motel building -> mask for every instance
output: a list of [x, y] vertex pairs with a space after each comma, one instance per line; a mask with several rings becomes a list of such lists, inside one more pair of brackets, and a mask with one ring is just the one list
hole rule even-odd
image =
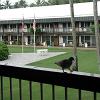
[[[40, 29], [40, 31], [35, 33], [35, 41], [36, 45], [41, 45], [45, 42], [46, 42], [48, 46], [62, 46], [62, 44], [65, 44], [65, 46], [72, 46], [73, 42], [72, 36], [72, 32], [70, 10], [70, 5], [68, 4], [65, 4], [61, 5], [44, 6], [36, 7], [19, 8], [15, 9], [6, 9], [0, 10], [0, 41], [4, 41], [8, 44], [22, 44], [22, 37], [25, 45], [32, 45], [34, 40], [34, 33], [29, 30], [32, 29], [34, 20], [36, 23], [36, 29]], [[94, 24], [93, 9], [93, 2], [89, 2], [85, 3], [78, 3], [74, 4], [75, 25], [76, 29], [77, 41], [77, 46], [84, 46], [85, 43], [87, 43], [88, 47], [95, 47], [96, 45], [95, 35], [93, 31], [92, 31], [90, 27]], [[100, 16], [100, 5], [100, 1], [98, 1], [98, 16]], [[99, 18], [99, 24], [100, 22], [100, 17]], [[21, 24], [24, 23], [24, 26]]]

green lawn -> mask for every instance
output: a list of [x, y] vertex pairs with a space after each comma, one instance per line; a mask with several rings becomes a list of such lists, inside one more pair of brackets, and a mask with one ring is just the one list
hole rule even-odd
[[[78, 49], [78, 61], [79, 71], [93, 73], [100, 73], [98, 66], [96, 54], [96, 50], [82, 50]], [[70, 49], [68, 48], [64, 49], [58, 48], [50, 48], [49, 51], [54, 51], [54, 49], [58, 49], [55, 51], [63, 51], [67, 53], [60, 55], [46, 59], [36, 62], [29, 64], [30, 65], [41, 67], [52, 68], [60, 68], [58, 66], [54, 64], [54, 62], [59, 61], [63, 59], [67, 58], [73, 55], [71, 47]]]
[[[99, 73], [98, 66], [97, 67], [97, 62], [96, 51], [94, 50], [82, 50], [78, 49], [78, 55], [79, 71], [85, 72], [98, 73]], [[72, 48], [64, 48], [66, 49], [60, 48], [49, 48], [49, 51], [64, 52], [65, 52], [67, 53], [57, 56], [53, 57], [43, 60], [30, 64], [32, 65], [44, 67], [55, 68], [60, 68], [58, 67], [53, 63], [56, 61], [58, 61], [62, 59], [67, 58], [73, 55], [72, 52]], [[22, 96], [23, 100], [30, 100], [29, 97], [29, 86], [28, 81], [24, 81], [23, 79], [22, 84]], [[40, 100], [40, 84], [35, 82], [32, 83], [33, 100]], [[52, 90], [51, 85], [44, 84], [44, 100], [52, 100]], [[19, 100], [19, 92], [18, 85], [19, 87], [18, 79], [13, 79], [13, 100]], [[4, 89], [4, 100], [10, 100], [9, 87], [9, 80], [8, 78], [4, 78], [4, 87], [3, 85]], [[55, 96], [56, 100], [64, 100], [64, 88], [62, 87], [56, 86], [55, 89]], [[68, 100], [78, 100], [78, 90], [74, 89], [68, 88]], [[93, 94], [92, 92], [82, 91], [82, 100], [93, 100]], [[13, 52], [21, 52], [21, 48], [19, 47], [9, 47], [9, 51], [12, 53]], [[33, 47], [25, 47], [24, 50], [24, 52], [33, 52]], [[100, 94], [98, 94], [97, 99], [98, 100], [100, 100]]]

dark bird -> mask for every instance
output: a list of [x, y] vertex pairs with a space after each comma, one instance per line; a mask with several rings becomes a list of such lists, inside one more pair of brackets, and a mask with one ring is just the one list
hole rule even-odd
[[[71, 69], [71, 65], [73, 65], [75, 64], [75, 60], [73, 57], [68, 58], [70, 59], [64, 59], [60, 61], [54, 63], [56, 64], [62, 68], [62, 69], [64, 73], [64, 69], [69, 69], [72, 73], [73, 69]], [[74, 64], [73, 64], [73, 63], [74, 63]]]

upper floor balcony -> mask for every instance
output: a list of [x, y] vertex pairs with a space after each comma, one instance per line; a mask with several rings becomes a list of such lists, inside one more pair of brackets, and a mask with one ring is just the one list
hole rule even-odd
[[[56, 33], [65, 33], [69, 32], [67, 33], [72, 32], [72, 28], [70, 27], [67, 28], [53, 28], [55, 29], [51, 28], [46, 28], [42, 29], [43, 32]], [[81, 28], [76, 28], [76, 32], [91, 32], [90, 28], [88, 27], [79, 27]]]
[[[42, 32], [53, 33], [68, 33], [72, 32], [72, 28], [71, 27], [65, 28], [49, 28], [48, 27], [41, 29]], [[10, 29], [3, 29], [5, 30], [1, 29], [0, 28], [0, 32], [10, 32], [8, 33], [13, 32], [22, 32], [22, 30], [20, 27], [20, 29], [14, 28]], [[88, 27], [79, 27], [81, 28], [76, 28], [76, 32], [89, 32], [87, 33], [91, 32], [90, 28]], [[26, 32], [30, 32], [29, 28], [25, 28], [23, 31]]]
[[[99, 95], [100, 89], [100, 75], [88, 73], [76, 72], [69, 73], [67, 72], [62, 72], [62, 70], [50, 69], [34, 67], [36, 68], [23, 68], [20, 66], [17, 67], [13, 66], [4, 65], [0, 65], [0, 100], [99, 100], [100, 98], [100, 93]], [[86, 92], [85, 94], [83, 93]]]

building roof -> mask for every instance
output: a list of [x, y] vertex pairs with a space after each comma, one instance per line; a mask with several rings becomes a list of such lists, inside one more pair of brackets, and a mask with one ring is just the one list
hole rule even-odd
[[[35, 16], [35, 18], [38, 19], [43, 19], [58, 18], [66, 18], [70, 17], [70, 5], [68, 4], [64, 4], [62, 5], [56, 5], [48, 6], [32, 7], [23, 8], [11, 9], [6, 9], [0, 10], [0, 21], [4, 21], [8, 20], [6, 21], [15, 20], [22, 20], [24, 16], [24, 19], [34, 19], [34, 14]], [[75, 17], [86, 17], [93, 16], [93, 2], [88, 2], [84, 3], [78, 3], [74, 4], [74, 11]], [[98, 14], [100, 17], [100, 1], [98, 1]]]

